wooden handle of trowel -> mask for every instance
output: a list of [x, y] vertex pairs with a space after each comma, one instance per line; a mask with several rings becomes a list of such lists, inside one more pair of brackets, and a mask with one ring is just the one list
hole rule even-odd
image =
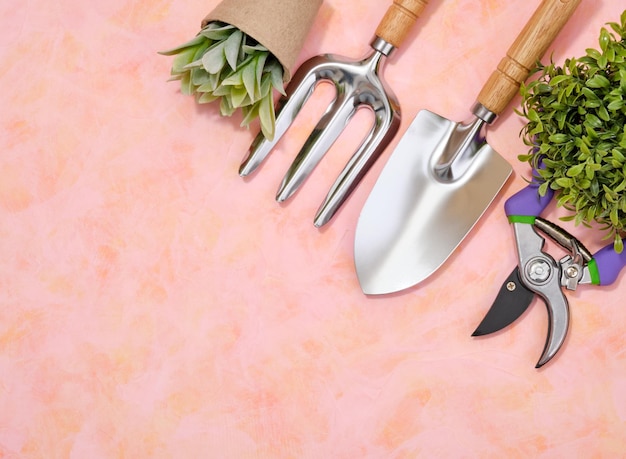
[[521, 84], [528, 76], [531, 71], [576, 9], [581, 0], [543, 0], [531, 18], [499, 64], [481, 91], [478, 97], [478, 102], [492, 112], [497, 115], [503, 111], [518, 92]]
[[391, 44], [398, 49], [409, 33], [412, 27], [426, 6], [428, 2], [427, 0], [394, 0], [393, 5], [390, 6], [380, 23], [376, 31], [376, 36]]

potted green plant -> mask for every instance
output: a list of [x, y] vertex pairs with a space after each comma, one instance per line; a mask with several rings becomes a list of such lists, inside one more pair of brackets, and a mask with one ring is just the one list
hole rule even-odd
[[231, 116], [237, 109], [241, 109], [243, 114], [242, 126], [248, 127], [251, 121], [259, 117], [262, 133], [270, 139], [274, 137], [275, 120], [273, 100], [273, 89], [284, 94], [283, 83], [283, 68], [274, 56], [263, 46], [234, 26], [218, 22], [210, 22], [193, 40], [160, 54], [175, 56], [172, 67], [170, 80], [180, 80], [182, 94], [195, 95], [198, 103], [207, 103], [219, 101], [221, 116]]
[[180, 80], [182, 93], [195, 96], [198, 103], [219, 102], [221, 116], [231, 116], [237, 109], [241, 109], [243, 115], [242, 126], [249, 126], [252, 121], [258, 118], [263, 136], [273, 140], [275, 128], [274, 90], [284, 94], [284, 86], [290, 79], [293, 66], [320, 6], [323, 0], [223, 0], [202, 22], [200, 31], [192, 40], [160, 54], [175, 56], [172, 67], [170, 80]]
[[622, 238], [626, 229], [626, 10], [618, 23], [613, 22], [601, 29], [598, 48], [587, 49], [583, 57], [566, 59], [562, 67], [551, 61], [548, 65], [538, 64], [537, 78], [521, 88], [522, 106], [518, 113], [528, 120], [521, 134], [526, 145], [530, 147], [530, 153], [518, 156], [520, 160], [529, 162], [538, 173], [542, 182], [538, 192], [544, 196], [548, 187], [556, 191], [558, 205], [571, 212], [563, 219], [590, 226], [595, 222], [607, 233], [606, 238], [613, 238], [616, 252], [623, 252]]

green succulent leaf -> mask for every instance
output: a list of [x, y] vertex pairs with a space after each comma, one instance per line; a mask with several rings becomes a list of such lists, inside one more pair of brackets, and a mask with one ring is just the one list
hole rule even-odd
[[263, 78], [261, 85], [261, 98], [259, 102], [259, 117], [262, 131], [265, 137], [272, 141], [273, 139], [275, 128], [275, 121], [274, 108], [271, 89], [271, 78], [266, 74]]
[[171, 73], [173, 75], [180, 75], [187, 72], [185, 67], [191, 62], [192, 62], [195, 55], [196, 50], [193, 48], [183, 48], [173, 61]]
[[235, 70], [237, 69], [237, 63], [239, 55], [241, 44], [243, 37], [243, 33], [239, 30], [235, 30], [224, 42], [224, 52], [226, 60], [232, 69]]
[[197, 46], [202, 44], [205, 40], [200, 36], [196, 36], [191, 40], [181, 45], [171, 49], [165, 51], [161, 51], [158, 53], [162, 55], [169, 56], [176, 55], [189, 48], [194, 48]]
[[258, 92], [257, 88], [258, 88], [256, 77], [257, 59], [250, 59], [243, 67], [241, 72], [242, 78], [242, 82], [247, 91], [251, 96], [253, 100]]
[[222, 24], [218, 22], [211, 22], [204, 28], [198, 34], [214, 42], [226, 40], [236, 28], [232, 25]]
[[243, 85], [238, 87], [234, 87], [231, 92], [230, 96], [231, 100], [231, 105], [235, 108], [239, 108], [243, 106], [246, 106], [250, 104], [251, 100], [245, 87]]
[[235, 107], [233, 107], [229, 98], [227, 97], [221, 97], [220, 102], [220, 113], [224, 116], [228, 117], [232, 115], [235, 111]]
[[243, 119], [241, 123], [241, 127], [248, 126], [251, 122], [259, 117], [259, 103], [250, 106], [242, 107]]
[[226, 63], [226, 56], [224, 50], [225, 46], [224, 42], [219, 42], [208, 48], [206, 52], [202, 58], [202, 64], [204, 68], [207, 72], [211, 74], [219, 73], [222, 69]]
[[206, 92], [202, 93], [198, 93], [197, 101], [202, 104], [209, 103], [213, 102], [219, 99], [219, 96], [215, 96], [210, 92]]
[[262, 52], [266, 52], [269, 50], [262, 45], [257, 43], [257, 44], [252, 45], [244, 44], [242, 47], [242, 51], [247, 55], [257, 54], [257, 51]]

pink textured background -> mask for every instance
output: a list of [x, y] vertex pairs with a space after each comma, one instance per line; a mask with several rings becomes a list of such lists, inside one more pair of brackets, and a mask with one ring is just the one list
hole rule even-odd
[[[584, 287], [569, 296], [573, 316], [569, 336], [558, 358], [539, 371], [533, 368], [546, 340], [546, 309], [539, 301], [508, 331], [481, 340], [470, 337], [515, 262], [511, 230], [501, 210], [504, 199], [522, 187], [527, 168], [515, 156], [525, 151], [518, 134], [523, 122], [509, 110], [489, 133], [490, 143], [514, 165], [516, 173], [481, 223], [440, 271], [415, 289], [386, 297], [368, 298], [360, 292], [353, 265], [353, 239], [358, 213], [391, 147], [334, 221], [320, 232], [311, 225], [314, 212], [363, 130], [358, 122], [325, 159], [292, 201], [282, 206], [272, 200], [279, 182], [329, 94], [324, 90], [257, 174], [245, 181], [235, 173], [256, 131], [238, 128], [239, 118], [221, 119], [213, 106], [198, 107], [192, 98], [180, 94], [177, 83], [166, 83], [172, 59], [156, 54], [193, 36], [202, 18], [218, 0], [110, 0], [103, 2], [28, 0], [0, 5], [0, 272], [0, 458], [429, 458], [624, 457], [626, 432], [626, 320], [623, 277], [611, 288]], [[539, 0], [433, 0], [410, 41], [386, 69], [386, 77], [403, 104], [402, 134], [419, 109], [427, 108], [454, 119], [464, 119], [478, 91]], [[371, 36], [389, 1], [326, 0], [299, 60], [325, 52], [357, 57], [366, 52]], [[553, 47], [557, 62], [596, 45], [599, 29], [606, 21], [617, 20], [624, 5], [621, 0], [585, 0]], [[575, 231], [595, 250], [600, 236]]]

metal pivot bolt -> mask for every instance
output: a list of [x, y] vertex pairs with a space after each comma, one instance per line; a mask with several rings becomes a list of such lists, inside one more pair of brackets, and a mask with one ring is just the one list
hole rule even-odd
[[577, 267], [573, 266], [570, 266], [566, 271], [567, 277], [570, 278], [577, 278], [579, 275], [579, 271]]
[[551, 276], [552, 270], [550, 264], [544, 260], [540, 258], [537, 258], [530, 260], [526, 267], [526, 271], [528, 278], [535, 282], [535, 283], [540, 284], [547, 282]]
[[515, 291], [517, 287], [516, 283], [511, 281], [512, 282], [508, 282], [506, 286], [507, 290], [511, 292]]

